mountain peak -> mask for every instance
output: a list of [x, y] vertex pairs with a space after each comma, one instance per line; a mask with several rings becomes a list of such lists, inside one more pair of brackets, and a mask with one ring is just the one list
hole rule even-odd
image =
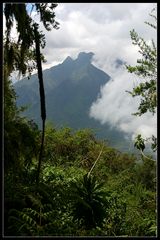
[[74, 62], [79, 64], [77, 65], [81, 64], [79, 65], [83, 65], [91, 63], [92, 59], [92, 58], [94, 54], [93, 52], [87, 52], [89, 53], [84, 52], [80, 52], [78, 55], [77, 59], [73, 60], [69, 55], [63, 62], [63, 64], [72, 64]]
[[92, 58], [94, 54], [93, 52], [87, 52], [89, 53], [84, 52], [81, 52], [78, 54], [78, 58]]
[[69, 63], [73, 61], [73, 59], [69, 56], [62, 62], [65, 63]]
[[93, 52], [87, 52], [89, 53], [84, 52], [80, 52], [78, 55], [77, 59], [76, 60], [76, 61], [86, 63], [91, 63], [92, 58], [94, 54]]

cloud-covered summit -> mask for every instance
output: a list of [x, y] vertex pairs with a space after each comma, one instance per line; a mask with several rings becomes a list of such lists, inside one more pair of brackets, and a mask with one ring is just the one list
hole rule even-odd
[[[156, 132], [156, 115], [147, 114], [141, 117], [137, 117], [130, 115], [137, 110], [139, 98], [133, 98], [125, 91], [131, 89], [142, 80], [131, 74], [128, 74], [123, 64], [117, 68], [117, 64], [116, 59], [119, 59], [128, 64], [135, 65], [138, 58], [140, 58], [139, 49], [133, 45], [130, 36], [130, 31], [133, 29], [149, 43], [153, 37], [156, 44], [157, 34], [155, 30], [144, 23], [146, 21], [152, 23], [152, 19], [149, 15], [152, 9], [156, 7], [157, 3], [59, 3], [55, 11], [56, 19], [60, 24], [60, 30], [53, 30], [48, 32], [41, 26], [42, 31], [45, 33], [46, 39], [46, 46], [43, 50], [44, 55], [48, 62], [43, 64], [43, 69], [49, 68], [60, 63], [68, 56], [75, 60], [79, 52], [93, 52], [96, 54], [92, 58], [92, 64], [93, 64], [107, 73], [113, 80], [106, 84], [102, 89], [98, 99], [92, 105], [90, 113], [92, 117], [93, 117], [102, 123], [109, 122], [111, 126], [115, 126], [123, 131], [132, 133], [133, 135], [139, 131], [144, 133], [147, 135], [152, 132]], [[16, 37], [15, 31], [13, 36]], [[71, 59], [66, 60], [71, 62]]]
[[87, 52], [89, 53], [85, 52], [81, 52], [78, 54], [77, 61], [85, 62], [86, 64], [86, 62], [90, 63], [91, 62], [94, 55], [94, 53], [92, 52]]
[[75, 60], [69, 56], [65, 57], [67, 58], [61, 63], [64, 64], [74, 64], [72, 63], [80, 65], [90, 64], [92, 62], [94, 54], [93, 52], [80, 52]]

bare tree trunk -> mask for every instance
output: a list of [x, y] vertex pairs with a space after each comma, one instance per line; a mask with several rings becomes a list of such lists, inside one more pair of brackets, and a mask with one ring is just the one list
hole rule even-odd
[[38, 73], [39, 83], [40, 99], [41, 109], [42, 127], [42, 131], [41, 146], [39, 156], [38, 166], [36, 179], [36, 183], [39, 184], [39, 180], [41, 165], [43, 153], [44, 140], [45, 132], [45, 124], [46, 116], [45, 99], [45, 94], [44, 90], [43, 77], [41, 61], [40, 46], [40, 38], [37, 30], [37, 26], [36, 25], [34, 31], [35, 35], [36, 53], [36, 57]]

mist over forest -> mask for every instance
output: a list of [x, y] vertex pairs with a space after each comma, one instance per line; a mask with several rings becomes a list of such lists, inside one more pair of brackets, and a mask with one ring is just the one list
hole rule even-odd
[[49, 236], [65, 236], [146, 237], [157, 236], [157, 103], [157, 5], [153, 3], [58, 3], [3, 3], [3, 44], [4, 120], [4, 147], [3, 164], [4, 168], [3, 181], [3, 227], [2, 231], [4, 237]]

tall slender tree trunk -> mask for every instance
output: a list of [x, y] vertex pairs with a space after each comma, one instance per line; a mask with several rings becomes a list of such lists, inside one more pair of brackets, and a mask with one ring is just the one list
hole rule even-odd
[[44, 141], [45, 133], [45, 125], [46, 115], [45, 100], [45, 96], [43, 80], [42, 66], [41, 62], [40, 45], [40, 38], [37, 30], [37, 26], [35, 24], [34, 29], [35, 36], [36, 54], [36, 58], [38, 74], [39, 82], [40, 99], [41, 109], [42, 127], [42, 133], [41, 144], [39, 156], [38, 166], [37, 170], [36, 183], [39, 184], [39, 179], [41, 167], [42, 158], [43, 154]]

